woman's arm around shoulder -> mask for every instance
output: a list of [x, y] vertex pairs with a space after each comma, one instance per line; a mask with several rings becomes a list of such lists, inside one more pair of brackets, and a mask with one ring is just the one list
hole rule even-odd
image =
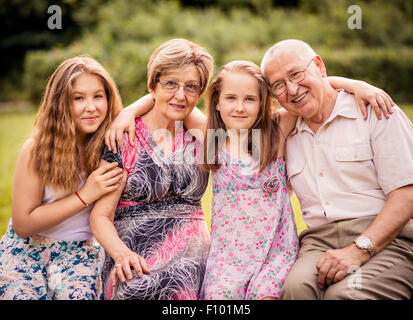
[[189, 130], [190, 133], [198, 139], [198, 141], [202, 141], [203, 142], [204, 135], [206, 131], [207, 122], [207, 118], [205, 114], [200, 110], [196, 107], [195, 107], [191, 113], [184, 119], [184, 124], [185, 128]]
[[124, 132], [128, 132], [129, 138], [129, 142], [133, 147], [135, 140], [135, 118], [143, 115], [152, 109], [154, 105], [154, 101], [151, 94], [147, 94], [131, 104], [120, 112], [111, 124], [109, 128], [105, 134], [105, 143], [109, 150], [114, 152], [115, 154], [117, 153], [116, 142], [118, 143], [120, 149], [123, 150], [124, 148], [123, 141], [122, 137]]

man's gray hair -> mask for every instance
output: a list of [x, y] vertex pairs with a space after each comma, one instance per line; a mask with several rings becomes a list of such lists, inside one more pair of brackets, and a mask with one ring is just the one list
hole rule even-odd
[[274, 57], [277, 53], [281, 53], [284, 50], [288, 49], [292, 49], [297, 50], [298, 53], [307, 56], [316, 56], [317, 54], [311, 47], [310, 45], [305, 42], [301, 40], [293, 39], [283, 40], [278, 42], [268, 49], [264, 55], [261, 64], [261, 72], [265, 75], [265, 68], [269, 60]]

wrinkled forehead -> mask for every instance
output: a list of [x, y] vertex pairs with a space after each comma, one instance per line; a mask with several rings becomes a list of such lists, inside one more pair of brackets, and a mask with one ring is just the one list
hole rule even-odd
[[195, 65], [196, 64], [191, 63], [190, 64], [186, 64], [182, 66], [170, 68], [168, 68], [162, 71], [159, 77], [166, 78], [172, 78], [175, 80], [180, 80], [184, 82], [195, 82], [200, 83], [200, 77], [201, 77], [199, 72]]

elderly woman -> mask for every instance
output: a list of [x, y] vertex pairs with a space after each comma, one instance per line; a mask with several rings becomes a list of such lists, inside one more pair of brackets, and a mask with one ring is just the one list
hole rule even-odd
[[[153, 52], [148, 64], [148, 89], [154, 101], [154, 107], [141, 117], [135, 118], [135, 142], [133, 146], [129, 144], [127, 134], [124, 135], [123, 150], [117, 149], [114, 153], [105, 147], [100, 165], [116, 161], [124, 170], [122, 188], [100, 199], [95, 205], [90, 217], [91, 227], [97, 239], [106, 250], [106, 259], [103, 272], [105, 299], [196, 299], [202, 283], [210, 241], [210, 237], [201, 207], [200, 200], [208, 183], [208, 174], [200, 170], [198, 165], [193, 160], [197, 153], [197, 142], [183, 126], [181, 121], [190, 114], [206, 88], [213, 68], [213, 57], [203, 49], [190, 41], [182, 39], [174, 39], [164, 43]], [[193, 157], [190, 161], [182, 161]]]

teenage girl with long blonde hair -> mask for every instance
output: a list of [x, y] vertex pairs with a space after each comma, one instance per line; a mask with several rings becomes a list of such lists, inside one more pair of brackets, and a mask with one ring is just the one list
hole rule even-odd
[[0, 241], [0, 299], [102, 299], [102, 286], [99, 273], [103, 260], [101, 248], [94, 242], [89, 223], [89, 215], [94, 202], [101, 197], [117, 188], [122, 177], [122, 171], [115, 163], [97, 169], [103, 146], [104, 134], [112, 120], [122, 108], [121, 98], [114, 81], [102, 66], [91, 57], [79, 56], [63, 61], [49, 79], [43, 99], [35, 120], [35, 129], [33, 134], [23, 145], [16, 165], [12, 205], [12, 216], [6, 233]]

